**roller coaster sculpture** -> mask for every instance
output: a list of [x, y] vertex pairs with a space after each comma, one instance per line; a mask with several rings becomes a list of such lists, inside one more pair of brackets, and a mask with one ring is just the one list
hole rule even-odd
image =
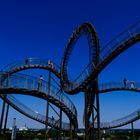
[[[109, 123], [108, 122], [104, 123], [100, 122], [99, 97], [99, 93], [103, 93], [112, 91], [117, 90], [129, 90], [133, 91], [140, 92], [140, 87], [137, 83], [134, 87], [124, 87], [123, 82], [115, 83], [115, 82], [108, 84], [98, 85], [98, 76], [102, 70], [120, 54], [140, 40], [140, 23], [138, 23], [128, 29], [112, 40], [104, 47], [100, 50], [99, 42], [97, 34], [94, 27], [89, 23], [85, 23], [75, 28], [77, 29], [73, 32], [65, 49], [63, 57], [62, 56], [61, 66], [57, 67], [57, 64], [55, 67], [51, 67], [46, 60], [36, 59], [30, 58], [28, 64], [23, 61], [15, 62], [11, 64], [4, 67], [0, 75], [0, 84], [1, 98], [9, 104], [14, 108], [23, 114], [31, 118], [44, 124], [46, 124], [46, 117], [48, 117], [47, 125], [63, 131], [75, 130], [78, 128], [77, 113], [76, 109], [74, 105], [70, 99], [63, 93], [63, 91], [71, 95], [76, 94], [80, 92], [85, 92], [85, 104], [84, 115], [85, 131], [87, 135], [89, 130], [98, 129], [98, 139], [100, 139], [100, 129], [107, 129], [119, 127], [135, 121], [140, 118], [140, 109], [131, 114], [125, 117], [116, 120]], [[62, 122], [62, 120], [53, 120], [47, 116], [44, 116], [35, 112], [28, 107], [24, 105], [11, 95], [11, 93], [22, 94], [33, 96], [43, 99], [55, 105], [61, 109], [67, 115], [70, 120], [70, 124]], [[71, 81], [69, 79], [68, 73], [67, 71], [69, 59], [75, 44], [81, 35], [85, 35], [87, 39], [89, 47], [89, 63], [79, 76], [75, 80]], [[26, 69], [31, 69], [34, 68], [38, 68], [48, 70], [60, 79], [60, 88], [58, 89], [52, 85], [51, 86], [51, 94], [48, 94], [48, 90], [50, 87], [47, 87], [45, 81], [44, 82], [42, 90], [37, 90], [37, 79], [30, 76], [25, 75], [16, 73]], [[90, 122], [90, 119], [93, 114], [93, 122]], [[96, 101], [96, 105], [94, 105], [95, 99]], [[94, 112], [96, 112], [96, 118], [94, 113]], [[94, 120], [97, 119], [97, 122]]]
[[[0, 79], [1, 86], [1, 92], [4, 94], [11, 93], [17, 94], [19, 93], [37, 97], [48, 101], [61, 109], [68, 117], [71, 121], [72, 125], [73, 123], [72, 129], [77, 128], [78, 123], [77, 122], [77, 112], [75, 107], [71, 100], [65, 95], [61, 89], [62, 88], [57, 88], [51, 84], [48, 88], [47, 86], [47, 82], [45, 81], [42, 82], [42, 85], [40, 90], [37, 89], [38, 85], [38, 78], [32, 77], [27, 75], [19, 74], [14, 74], [17, 72], [27, 69], [36, 68], [40, 68], [45, 69], [53, 73], [56, 77], [60, 78], [59, 70], [57, 70], [57, 66], [56, 64], [54, 69], [48, 63], [48, 61], [39, 59], [29, 58], [29, 62], [26, 65], [25, 61], [21, 61], [12, 63], [8, 65], [3, 68], [3, 72], [1, 72], [1, 81]], [[1, 95], [2, 99], [4, 99], [12, 106], [17, 110], [27, 116], [42, 123], [46, 124], [46, 117], [33, 111], [18, 101], [13, 96], [6, 96], [6, 99], [3, 94]], [[69, 131], [70, 129], [70, 124], [66, 123], [62, 123], [60, 120], [56, 120], [51, 118], [47, 118], [47, 121], [48, 119], [47, 125], [57, 129], [59, 129], [63, 131]], [[12, 101], [16, 100], [17, 104]], [[18, 107], [21, 106], [21, 108]]]

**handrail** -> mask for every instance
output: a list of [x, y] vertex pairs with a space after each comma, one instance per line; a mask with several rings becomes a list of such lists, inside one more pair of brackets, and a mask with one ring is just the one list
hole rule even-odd
[[[128, 40], [134, 36], [137, 36], [135, 35], [140, 34], [140, 22], [137, 23], [124, 31], [116, 37], [113, 39], [102, 48], [100, 52], [100, 56], [99, 61], [100, 59], [100, 65], [104, 59], [105, 61], [105, 58], [111, 54], [115, 49]], [[82, 72], [76, 79], [78, 78], [79, 79], [81, 74], [82, 76], [85, 72], [86, 75], [86, 70], [89, 70], [89, 67], [93, 66], [93, 68], [95, 68], [94, 65], [93, 63], [92, 65], [93, 61], [91, 64], [90, 62]]]
[[48, 85], [46, 81], [42, 81], [41, 85], [39, 85], [38, 80], [37, 78], [23, 74], [16, 74], [10, 75], [6, 78], [7, 79], [1, 82], [1, 78], [3, 74], [1, 74], [0, 79], [0, 88], [9, 88], [7, 87], [14, 88], [21, 88], [31, 90], [35, 90], [41, 92], [42, 92], [49, 95], [63, 103], [67, 108], [69, 108], [74, 115], [77, 116], [77, 112], [75, 107], [71, 100], [67, 97], [64, 93], [60, 92], [60, 89], [55, 87], [56, 86], [51, 85], [50, 88], [50, 94], [48, 94]]
[[99, 93], [102, 93], [103, 91], [103, 93], [109, 90], [113, 90], [114, 88], [114, 90], [118, 89], [122, 90], [120, 89], [136, 90], [139, 90], [140, 92], [140, 83], [137, 83], [137, 82], [133, 80], [130, 80], [126, 82], [126, 84], [125, 86], [124, 81], [111, 82], [102, 84], [99, 85]]
[[102, 48], [100, 52], [101, 52], [100, 55], [100, 61], [101, 59], [100, 63], [109, 55], [118, 47], [122, 44], [138, 34], [140, 34], [140, 22], [136, 23], [135, 25], [133, 25], [121, 33], [116, 37], [113, 39]]
[[24, 60], [16, 61], [5, 66], [0, 70], [3, 71], [7, 71], [7, 72], [12, 70], [13, 69], [23, 66], [40, 65], [46, 66], [51, 67], [49, 68], [56, 70], [59, 74], [60, 72], [60, 67], [52, 61], [43, 59], [35, 58], [27, 58]]
[[[36, 120], [37, 121], [42, 122], [40, 123], [46, 124], [46, 116], [43, 115], [35, 111], [34, 111], [30, 108], [22, 103], [13, 96], [10, 94], [9, 93], [6, 97], [6, 101], [13, 107], [17, 109], [17, 110], [21, 112], [25, 115], [25, 114], [30, 117]], [[52, 121], [52, 118], [48, 117], [48, 124], [53, 127], [58, 128], [58, 125], [55, 125], [58, 120], [53, 119]], [[64, 130], [68, 130], [70, 129], [70, 125], [68, 123], [62, 122], [62, 129]]]
[[[117, 89], [120, 90], [132, 90], [139, 91], [140, 93], [140, 83], [135, 82], [137, 81], [131, 80], [127, 80], [125, 84], [124, 82], [126, 81], [108, 82], [110, 83], [100, 84], [99, 87], [99, 93], [104, 93], [108, 91], [117, 90]], [[103, 129], [107, 129], [119, 127], [130, 123], [139, 119], [140, 119], [140, 109], [139, 109], [134, 112], [122, 118], [109, 122], [101, 122], [100, 124], [100, 128]], [[94, 123], [95, 128], [97, 127], [97, 123]]]
[[[87, 85], [84, 83], [89, 83], [85, 81], [87, 80], [88, 81], [91, 77], [96, 69], [97, 68], [101, 67], [100, 66], [106, 59], [107, 58], [112, 55], [114, 51], [115, 53], [115, 50], [119, 49], [121, 45], [125, 45], [123, 44], [125, 43], [134, 39], [136, 39], [134, 38], [138, 36], [136, 35], [140, 35], [140, 22], [137, 23], [126, 30], [120, 34], [115, 38], [108, 43], [101, 49], [99, 57], [99, 62], [98, 66], [95, 66], [94, 62], [89, 63], [81, 73], [79, 74], [77, 78], [69, 83], [65, 84], [68, 86], [67, 89], [64, 89], [68, 92], [72, 91], [76, 89], [79, 91], [78, 88], [82, 89], [82, 85]], [[90, 69], [91, 68], [93, 69]]]
[[[139, 119], [140, 119], [140, 109], [139, 109], [134, 112], [122, 118], [109, 122], [101, 122], [100, 124], [100, 128], [103, 129], [107, 129], [114, 128], [118, 127], [123, 126], [130, 123], [135, 121]], [[95, 121], [94, 126], [96, 128], [97, 128], [97, 124]]]

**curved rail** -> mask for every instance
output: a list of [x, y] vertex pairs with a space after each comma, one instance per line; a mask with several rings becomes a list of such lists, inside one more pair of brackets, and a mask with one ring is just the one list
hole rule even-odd
[[[109, 122], [104, 122], [100, 123], [100, 128], [103, 129], [108, 129], [120, 127], [126, 125], [135, 121], [139, 119], [140, 119], [140, 109], [139, 109], [134, 112], [122, 118]], [[97, 123], [94, 123], [94, 127], [97, 128]]]
[[77, 113], [76, 109], [74, 105], [71, 101], [66, 95], [61, 92], [61, 90], [51, 85], [50, 90], [51, 91], [49, 95], [48, 92], [47, 84], [44, 80], [42, 83], [42, 85], [39, 90], [38, 87], [38, 81], [36, 78], [29, 76], [21, 74], [14, 74], [16, 75], [12, 75], [8, 76], [6, 80], [2, 81], [0, 85], [0, 89], [1, 93], [7, 94], [7, 92], [12, 93], [19, 93], [34, 96], [47, 100], [52, 103], [54, 104], [63, 110], [67, 115], [72, 122], [75, 128], [77, 128], [78, 125], [77, 120]]
[[49, 60], [40, 59], [36, 58], [27, 58], [27, 59], [19, 61], [16, 61], [3, 67], [1, 70], [1, 71], [5, 71], [6, 73], [4, 74], [8, 74], [10, 75], [19, 71], [28, 69], [33, 68], [40, 68], [48, 70], [55, 74], [59, 79], [60, 77], [60, 69], [58, 65], [53, 62]]
[[[100, 64], [104, 62], [105, 61], [109, 61], [108, 64], [111, 61], [121, 53], [134, 44], [140, 40], [140, 22], [138, 22], [138, 23], [134, 25], [127, 29], [112, 40], [106, 45], [101, 49], [100, 58]], [[111, 57], [110, 59], [108, 58]]]
[[[64, 90], [65, 91], [70, 94], [74, 94], [79, 92], [82, 88], [82, 84], [84, 81], [84, 79], [80, 77], [77, 78], [81, 79], [77, 82], [78, 81], [70, 81], [68, 77], [68, 73], [67, 70], [69, 58], [71, 54], [74, 47], [74, 46], [79, 38], [83, 35], [85, 35], [87, 39], [89, 48], [89, 51], [90, 63], [94, 62], [96, 64], [94, 65], [90, 65], [86, 71], [88, 73], [94, 70], [94, 68], [96, 65], [98, 59], [99, 51], [99, 46], [97, 34], [93, 26], [89, 23], [85, 23], [76, 28], [76, 29], [71, 36], [67, 45], [65, 49], [63, 59], [62, 57], [61, 72], [61, 84]], [[90, 77], [88, 76], [90, 75], [86, 75], [86, 78]]]
[[[140, 92], [140, 84], [135, 82], [135, 86], [128, 83], [125, 87], [123, 82], [111, 82], [109, 83], [103, 84], [99, 86], [99, 92], [102, 93], [111, 91], [116, 90], [130, 90]], [[101, 129], [107, 129], [119, 127], [130, 123], [134, 121], [135, 121], [140, 118], [140, 109], [132, 113], [131, 114], [124, 117], [111, 122], [107, 122], [101, 123]], [[28, 117], [32, 116], [30, 117], [40, 122], [45, 124], [45, 116], [44, 116], [33, 111], [32, 110], [21, 103], [12, 96], [10, 95], [8, 95], [8, 104], [10, 101], [10, 104], [17, 103], [14, 106], [14, 108], [17, 108], [20, 112], [24, 112], [24, 114], [32, 114]], [[52, 127], [58, 128], [59, 127], [57, 121], [52, 121], [50, 117], [49, 120], [49, 122], [52, 126], [52, 122], [53, 122], [55, 126]], [[65, 123], [62, 124], [63, 128], [61, 128], [65, 130], [68, 129], [68, 131], [70, 127], [69, 124]], [[96, 122], [94, 125], [96, 129], [97, 125]], [[22, 107], [22, 111], [21, 109]], [[24, 109], [26, 110], [23, 110]]]
[[[62, 94], [58, 97], [47, 95], [44, 86], [42, 86], [42, 89], [38, 91], [36, 88], [37, 86], [37, 80], [34, 85], [30, 80], [15, 80], [11, 74], [15, 73], [15, 72], [30, 68], [42, 68], [47, 69], [56, 74], [59, 78], [61, 77], [61, 81], [63, 88], [67, 93], [74, 94], [79, 92], [86, 88], [89, 83], [97, 78], [98, 74], [112, 61], [120, 54], [137, 42], [140, 40], [140, 23], [138, 23], [131, 27], [111, 41], [104, 47], [101, 50], [100, 54], [99, 63], [96, 61], [98, 57], [97, 54], [99, 48], [98, 47], [98, 40], [97, 35], [94, 28], [88, 23], [85, 23], [77, 28], [75, 32], [73, 33], [65, 50], [64, 56], [62, 60], [61, 72], [61, 76], [59, 70], [58, 68], [58, 70], [47, 63], [49, 61], [43, 62], [44, 61], [38, 62], [39, 61], [34, 59], [30, 61], [24, 61], [24, 63], [19, 62], [21, 63], [16, 64], [16, 63], [9, 65], [10, 66], [8, 69], [8, 65], [4, 70], [8, 70], [6, 68], [9, 70], [5, 73], [5, 76], [9, 75], [9, 77], [5, 80], [1, 79], [0, 85], [0, 91], [8, 92], [6, 91], [13, 92], [28, 94], [39, 97], [43, 99], [47, 99], [48, 101], [52, 102], [64, 110], [64, 112], [68, 115], [71, 120], [76, 119], [72, 122], [77, 126], [77, 120], [76, 118], [77, 112], [74, 111], [73, 107], [69, 109], [70, 106], [66, 103], [68, 102], [63, 103], [63, 99]], [[76, 42], [82, 34], [86, 35], [90, 47], [89, 47], [91, 52], [92, 60], [77, 78], [73, 81], [69, 81], [68, 75], [67, 72], [67, 68], [69, 57]], [[135, 88], [138, 86], [132, 87], [124, 87], [124, 85], [122, 89], [122, 87], [114, 87], [100, 90], [100, 92], [110, 91], [117, 90], [131, 90], [139, 92], [139, 88]], [[55, 91], [53, 95], [57, 95]], [[33, 84], [28, 84], [31, 82]], [[11, 86], [11, 81], [12, 81], [12, 85]], [[20, 83], [20, 86], [17, 84]]]
[[99, 93], [103, 93], [108, 92], [119, 90], [127, 90], [131, 91], [140, 92], [140, 83], [138, 83], [132, 80], [132, 81], [127, 82], [126, 86], [123, 81], [113, 82], [106, 83], [104, 84], [100, 84], [99, 87]]
[[[79, 76], [72, 82], [74, 84], [70, 84], [68, 88], [67, 86], [67, 89], [63, 88], [68, 92], [76, 92], [76, 93], [83, 90], [92, 80], [95, 80], [99, 73], [114, 59], [120, 54], [128, 48], [132, 46], [133, 44], [137, 43], [140, 39], [140, 22], [139, 22], [123, 32], [124, 33], [119, 34], [116, 38], [109, 42], [106, 46], [101, 49], [100, 53], [99, 62], [97, 66], [96, 67], [95, 62], [89, 63], [87, 66]], [[93, 68], [92, 70], [90, 69], [91, 67]]]
[[[46, 116], [38, 113], [39, 112], [34, 111], [30, 108], [27, 106], [26, 106], [19, 101], [13, 96], [9, 94], [8, 94], [5, 99], [2, 95], [0, 95], [2, 99], [6, 100], [7, 103], [15, 109], [24, 115], [32, 119], [41, 123], [46, 124]], [[51, 127], [58, 129], [60, 128], [60, 121], [58, 120], [53, 119], [49, 117], [48, 118], [48, 125]], [[65, 131], [69, 131], [70, 129], [70, 124], [63, 122], [62, 123], [62, 130]]]
[[[132, 80], [133, 81], [129, 81], [126, 83], [123, 82], [125, 81], [113, 82], [107, 83], [99, 85], [99, 93], [104, 93], [114, 91], [121, 90], [125, 90], [137, 92], [140, 92], [140, 83], [138, 83]], [[103, 129], [108, 129], [120, 127], [126, 125], [139, 119], [140, 119], [140, 109], [139, 109], [134, 112], [122, 118], [109, 122], [103, 122], [100, 124], [100, 128]], [[97, 123], [94, 123], [94, 127], [97, 128]]]
[[140, 22], [138, 22], [138, 23], [129, 28], [120, 34], [114, 39], [109, 42], [106, 46], [101, 49], [100, 54], [100, 59], [99, 64], [96, 69], [95, 69], [91, 75], [91, 78], [94, 79], [95, 79], [98, 74], [112, 61], [120, 54], [126, 50], [126, 49], [130, 47], [134, 44], [138, 42], [140, 39]]

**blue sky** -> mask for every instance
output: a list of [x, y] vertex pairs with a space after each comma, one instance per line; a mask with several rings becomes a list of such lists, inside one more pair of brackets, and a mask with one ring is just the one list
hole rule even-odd
[[[95, 27], [99, 37], [101, 48], [109, 41], [128, 27], [140, 21], [139, 8], [140, 3], [139, 0], [113, 0], [115, 1], [109, 0], [104, 1], [98, 0], [76, 0], [66, 1], [62, 0], [58, 1], [54, 0], [44, 0], [36, 1], [26, 0], [14, 1], [7, 0], [3, 1], [0, 1], [0, 47], [1, 51], [0, 60], [0, 68], [4, 67], [7, 64], [17, 60], [21, 60], [27, 57], [33, 57], [54, 60], [57, 64], [61, 64], [61, 59], [66, 45], [71, 34], [76, 27], [84, 22], [91, 22]], [[140, 51], [139, 42], [133, 47], [127, 50], [106, 67], [99, 77], [99, 83], [122, 80], [125, 76], [128, 79], [140, 82], [139, 72], [140, 70], [139, 61], [140, 57], [139, 53]], [[113, 92], [101, 95], [100, 94], [101, 104], [101, 120], [106, 121], [113, 120], [128, 114], [132, 112], [140, 107], [139, 101], [140, 97], [139, 93], [127, 92]], [[69, 75], [73, 78], [82, 70], [87, 63], [88, 59], [88, 50], [86, 42], [80, 39], [77, 43], [70, 59], [69, 68]], [[11, 118], [18, 115], [17, 121], [17, 125], [22, 126], [26, 123], [30, 127], [44, 127], [44, 126], [21, 115], [12, 109], [10, 109], [10, 116], [8, 120], [8, 126], [12, 126]], [[82, 121], [83, 113], [83, 93], [81, 93], [70, 97], [75, 104], [78, 110], [79, 127], [83, 127]], [[35, 98], [25, 97], [23, 98], [28, 98], [28, 103], [26, 99], [26, 105], [27, 104], [31, 104], [30, 100], [35, 104], [39, 100]], [[39, 101], [41, 105], [37, 109], [35, 105], [33, 108], [43, 112], [44, 101]], [[134, 125], [139, 129], [140, 123], [138, 120]], [[33, 70], [27, 71], [30, 75]], [[21, 101], [25, 102], [22, 98], [18, 97]], [[37, 71], [39, 76], [42, 71]]]

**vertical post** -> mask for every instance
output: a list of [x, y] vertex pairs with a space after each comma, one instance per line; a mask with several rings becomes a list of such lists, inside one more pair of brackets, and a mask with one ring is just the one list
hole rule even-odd
[[7, 122], [9, 109], [9, 104], [7, 104], [7, 108], [6, 113], [4, 126], [4, 133], [5, 133]]
[[2, 128], [4, 116], [5, 107], [6, 103], [5, 99], [6, 97], [6, 95], [4, 95], [3, 101], [3, 105], [2, 110], [0, 123], [0, 134], [2, 132]]
[[134, 126], [132, 121], [131, 123], [132, 135], [133, 138], [135, 138], [134, 131]]
[[[98, 140], [102, 139], [101, 138], [100, 129], [100, 105], [99, 100], [98, 85], [98, 76], [97, 79], [95, 81], [95, 87], [96, 101], [97, 115], [97, 126], [98, 136]], [[95, 66], [97, 67], [99, 63], [100, 48], [100, 44], [99, 39], [95, 40], [97, 41], [96, 48], [96, 57]]]
[[88, 103], [88, 95], [86, 91], [85, 93], [85, 140], [87, 139], [87, 135], [88, 125], [88, 111], [87, 113], [88, 109], [87, 111], [88, 107], [87, 109]]
[[[45, 128], [46, 128], [45, 140], [47, 139], [47, 133], [48, 127], [48, 123], [49, 109], [49, 102], [47, 100], [46, 111], [46, 124]], [[51, 80], [51, 72], [49, 70], [48, 79], [48, 96], [50, 94], [50, 90]]]
[[[9, 87], [10, 85], [10, 75], [11, 74], [7, 73], [6, 82], [6, 86]], [[3, 79], [2, 82], [4, 82]]]
[[13, 124], [12, 131], [11, 140], [16, 140], [16, 118], [13, 119]]
[[59, 139], [59, 135], [58, 137], [59, 133], [58, 131], [59, 131], [57, 128], [57, 138], [56, 139], [58, 140]]
[[98, 140], [100, 140], [101, 136], [100, 135], [100, 112], [99, 99], [99, 93], [96, 93], [96, 97], [97, 111], [97, 120], [98, 134]]
[[59, 134], [60, 140], [61, 140], [61, 136], [62, 124], [62, 109], [60, 107], [60, 123]]
[[[94, 107], [93, 107], [93, 110], [92, 110], [92, 123], [93, 123], [93, 125], [91, 129], [93, 129], [91, 130], [91, 137], [92, 137], [92, 139], [94, 140], [94, 122], [96, 121], [94, 120]], [[94, 106], [94, 105], [93, 105]]]
[[[60, 130], [62, 130], [62, 109], [60, 107]], [[60, 99], [61, 97], [60, 101], [63, 102], [63, 97], [62, 90], [61, 88], [60, 95]]]
[[72, 124], [70, 119], [70, 140], [72, 140]]

